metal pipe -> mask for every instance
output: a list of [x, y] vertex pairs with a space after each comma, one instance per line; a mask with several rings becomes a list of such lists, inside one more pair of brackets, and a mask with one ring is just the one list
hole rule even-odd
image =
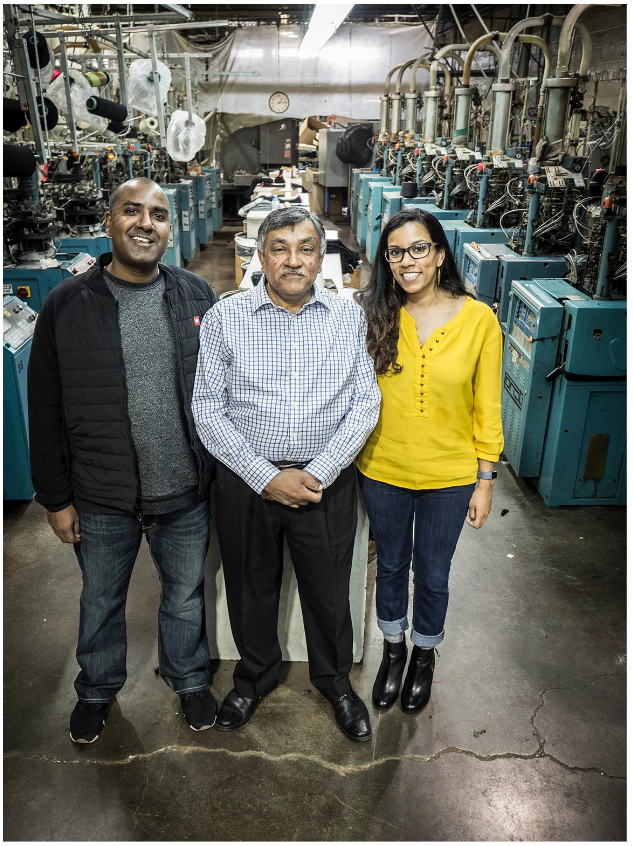
[[397, 78], [395, 92], [398, 96], [401, 91], [402, 81], [403, 75], [405, 70], [415, 63], [418, 60], [409, 60], [408, 62], [404, 63], [401, 67]]
[[[583, 60], [580, 65], [586, 64], [586, 70], [579, 75], [585, 75], [590, 64], [591, 44], [590, 32], [585, 27], [585, 38], [582, 31], [577, 25], [578, 18], [586, 10], [594, 6], [621, 6], [622, 4], [605, 3], [603, 4], [578, 4], [574, 6], [564, 19], [559, 39], [556, 77], [565, 77], [569, 75], [569, 66], [571, 54], [571, 45], [572, 33], [575, 27], [582, 38], [583, 52]], [[586, 60], [587, 50], [590, 58]]]
[[402, 67], [402, 65], [397, 65], [389, 71], [386, 77], [385, 81], [384, 96], [388, 97], [390, 92], [390, 88], [391, 80], [392, 75]]
[[475, 4], [470, 4], [474, 12], [486, 33], [490, 32], [487, 27], [477, 9]]
[[[34, 44], [34, 50], [36, 58], [37, 75], [40, 98], [46, 141], [46, 147], [47, 157], [50, 158], [51, 153], [48, 129], [48, 122], [46, 118], [46, 113], [41, 75], [41, 69], [39, 55], [36, 45]], [[35, 25], [33, 13], [33, 8], [31, 5], [31, 21], [33, 36], [34, 40], [36, 38], [35, 31]], [[38, 119], [36, 114], [35, 118]]]
[[193, 125], [192, 114], [192, 96], [191, 85], [190, 62], [189, 56], [186, 52], [184, 56], [185, 62], [185, 77], [187, 101], [188, 119], [188, 124]]
[[615, 168], [622, 158], [623, 148], [626, 137], [626, 82], [623, 80], [620, 90], [619, 98], [617, 108], [616, 124], [614, 130], [614, 138], [611, 149], [611, 156], [609, 166], [609, 172], [613, 172]]
[[434, 59], [430, 67], [430, 88], [433, 90], [437, 88], [437, 71], [441, 68], [444, 74], [444, 95], [447, 107], [450, 105], [451, 97], [451, 77], [449, 69], [444, 63]]
[[556, 26], [562, 26], [564, 22], [564, 18], [560, 17], [555, 17], [549, 14], [546, 14], [538, 17], [528, 18], [519, 22], [508, 32], [504, 41], [501, 53], [502, 57], [498, 73], [498, 82], [508, 81], [510, 77], [510, 59], [512, 47], [517, 37], [526, 29], [549, 24]]
[[125, 65], [123, 37], [121, 24], [118, 22], [116, 32], [117, 60], [118, 65], [120, 97], [121, 103], [127, 108], [128, 101], [127, 92], [127, 81], [125, 73]]
[[430, 64], [425, 58], [421, 57], [414, 61], [413, 65], [409, 74], [409, 93], [417, 93], [416, 75], [419, 68], [422, 67], [430, 71]]
[[72, 149], [73, 153], [78, 154], [78, 145], [73, 104], [70, 89], [70, 81], [65, 36], [60, 36], [60, 64], [64, 79], [64, 83], [67, 103], [67, 122], [71, 137]]
[[151, 24], [148, 28], [148, 33], [150, 40], [150, 44], [152, 67], [152, 71], [157, 110], [157, 116], [159, 127], [160, 142], [159, 146], [164, 147], [166, 143], [166, 138], [163, 109], [163, 105], [161, 100], [159, 82], [159, 76], [157, 66], [157, 59], [154, 29]]
[[490, 126], [489, 145], [489, 154], [494, 155], [500, 154], [505, 155], [511, 109], [515, 87], [515, 83], [495, 83], [492, 87], [494, 99], [494, 111]]
[[439, 91], [430, 89], [424, 92], [425, 107], [424, 110], [424, 120], [423, 143], [436, 143], [439, 105], [439, 99], [440, 95]]
[[500, 38], [500, 33], [497, 31], [493, 31], [481, 36], [476, 40], [473, 43], [469, 49], [463, 64], [462, 83], [465, 86], [469, 85], [470, 81], [471, 69], [472, 63], [475, 53], [484, 45], [496, 38]]

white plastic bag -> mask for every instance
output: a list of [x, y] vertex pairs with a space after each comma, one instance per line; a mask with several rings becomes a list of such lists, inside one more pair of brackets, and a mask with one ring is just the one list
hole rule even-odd
[[[151, 59], [138, 59], [131, 63], [128, 74], [128, 106], [149, 115], [157, 116], [158, 112], [156, 101]], [[171, 73], [168, 67], [162, 62], [157, 59], [157, 69], [159, 80], [160, 105], [161, 111], [167, 98], [167, 94], [171, 81]]]
[[192, 122], [189, 124], [189, 114], [185, 111], [177, 110], [172, 113], [166, 136], [166, 148], [170, 157], [176, 161], [186, 162], [192, 159], [203, 146], [206, 138], [206, 126], [202, 118], [192, 113]]
[[[95, 115], [91, 115], [86, 108], [86, 100], [93, 95], [92, 87], [81, 73], [73, 69], [68, 69], [71, 81], [70, 91], [75, 120], [91, 125], [97, 123], [106, 127], [107, 121]], [[46, 90], [46, 95], [65, 115], [67, 112], [67, 103], [64, 76], [62, 72], [53, 80]]]

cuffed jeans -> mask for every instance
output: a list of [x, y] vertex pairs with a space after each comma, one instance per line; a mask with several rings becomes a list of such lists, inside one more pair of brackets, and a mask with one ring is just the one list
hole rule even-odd
[[209, 543], [209, 499], [190, 507], [154, 517], [145, 516], [145, 530], [136, 515], [96, 514], [78, 511], [81, 539], [74, 547], [83, 577], [77, 659], [81, 669], [75, 681], [75, 688], [80, 700], [105, 702], [114, 698], [125, 682], [127, 645], [125, 611], [129, 583], [144, 531], [162, 586], [158, 618], [159, 673], [171, 689], [179, 694], [204, 689], [208, 681], [209, 650], [206, 632], [204, 597], [204, 563]]
[[437, 646], [443, 639], [449, 593], [448, 584], [452, 558], [467, 514], [469, 501], [475, 488], [474, 484], [436, 489], [406, 489], [373, 480], [359, 472], [359, 481], [376, 546], [377, 556], [376, 599], [378, 626], [386, 635], [397, 635], [408, 630], [408, 595], [410, 566], [413, 566], [414, 582], [412, 643], [425, 649]]

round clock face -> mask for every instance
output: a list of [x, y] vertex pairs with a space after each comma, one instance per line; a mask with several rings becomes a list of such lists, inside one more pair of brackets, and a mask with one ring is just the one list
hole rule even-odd
[[278, 114], [284, 113], [289, 108], [289, 98], [284, 92], [274, 92], [269, 99], [269, 108], [274, 112]]

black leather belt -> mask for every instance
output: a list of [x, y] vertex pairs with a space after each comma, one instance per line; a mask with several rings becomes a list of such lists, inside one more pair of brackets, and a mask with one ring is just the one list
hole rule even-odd
[[272, 461], [271, 463], [276, 467], [281, 470], [288, 469], [298, 469], [302, 470], [311, 462], [296, 462], [285, 460], [280, 461]]

